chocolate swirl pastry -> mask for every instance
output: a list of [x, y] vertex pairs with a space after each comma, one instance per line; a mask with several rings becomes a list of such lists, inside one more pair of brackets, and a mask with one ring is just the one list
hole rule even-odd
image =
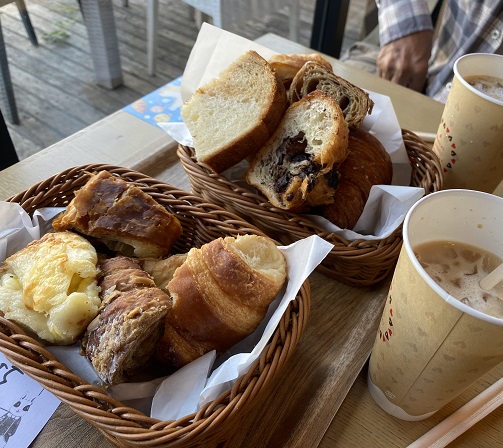
[[258, 189], [276, 207], [293, 211], [302, 211], [309, 207], [324, 204], [332, 200], [337, 181], [337, 167], [347, 158], [348, 127], [340, 108], [333, 98], [320, 91], [315, 91], [288, 108], [282, 121], [273, 136], [252, 160], [246, 174], [247, 182]]
[[163, 333], [165, 317], [171, 307], [171, 298], [156, 285], [153, 279], [143, 270], [135, 260], [122, 256], [110, 258], [101, 258], [99, 262], [100, 276], [98, 283], [101, 289], [102, 305], [96, 318], [89, 324], [82, 342], [84, 353], [91, 362], [98, 376], [107, 384], [116, 384], [123, 383], [146, 366], [153, 357], [158, 342]]
[[349, 82], [345, 79], [338, 76], [324, 66], [314, 61], [308, 61], [297, 73], [292, 82], [288, 91], [288, 98], [290, 103], [294, 103], [315, 90], [319, 90], [333, 97], [337, 102], [342, 110], [349, 127], [359, 127], [367, 114], [371, 114], [374, 104], [367, 92]]

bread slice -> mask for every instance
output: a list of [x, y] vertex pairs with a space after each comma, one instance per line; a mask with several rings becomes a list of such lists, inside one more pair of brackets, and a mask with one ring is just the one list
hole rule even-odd
[[332, 72], [332, 67], [331, 63], [318, 53], [308, 53], [306, 54], [276, 54], [270, 57], [268, 61], [279, 76], [286, 89], [288, 89], [293, 79], [302, 66], [309, 61], [314, 61], [319, 63]]
[[246, 174], [247, 182], [262, 192], [275, 207], [295, 211], [301, 211], [309, 206], [320, 205], [331, 201], [337, 181], [337, 166], [346, 159], [348, 152], [348, 128], [340, 107], [333, 98], [320, 91], [315, 91], [289, 107], [281, 123], [273, 136], [252, 160]]
[[287, 107], [286, 91], [278, 76], [267, 61], [254, 51], [248, 51], [226, 68], [219, 76], [198, 89], [181, 108], [181, 115], [193, 139], [196, 159], [206, 164], [218, 174], [257, 152], [272, 135], [279, 123]]
[[367, 114], [371, 114], [374, 103], [370, 98], [368, 93], [343, 78], [336, 75], [330, 70], [315, 61], [308, 61], [304, 65], [297, 73], [290, 86], [288, 93], [288, 98], [291, 104], [296, 102], [314, 90], [320, 90], [333, 97], [338, 103], [342, 110], [349, 127], [358, 127], [363, 121]]

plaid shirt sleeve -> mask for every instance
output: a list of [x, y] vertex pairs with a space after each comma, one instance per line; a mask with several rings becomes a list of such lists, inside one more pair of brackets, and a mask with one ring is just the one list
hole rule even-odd
[[451, 81], [453, 77], [453, 67], [455, 62], [460, 56], [471, 53], [501, 53], [503, 42], [503, 0], [446, 0], [446, 3], [438, 35], [433, 47], [428, 76], [426, 91], [427, 95], [441, 102], [446, 102]]
[[418, 31], [431, 30], [433, 29], [430, 10], [429, 10], [427, 0], [382, 0], [377, 1], [378, 9], [379, 33], [381, 47], [393, 41]]

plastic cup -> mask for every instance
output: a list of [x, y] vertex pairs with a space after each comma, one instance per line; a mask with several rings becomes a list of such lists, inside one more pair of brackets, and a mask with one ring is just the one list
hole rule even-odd
[[477, 190], [492, 193], [503, 179], [503, 101], [499, 101], [479, 91], [466, 82], [464, 77], [474, 75], [486, 75], [503, 78], [503, 55], [479, 53], [462, 56], [454, 63], [454, 77], [434, 143], [433, 150], [440, 159], [444, 174], [444, 189], [459, 188]]
[[449, 241], [467, 243], [493, 253], [503, 259], [503, 198], [485, 192], [452, 189], [430, 194], [419, 201], [410, 209], [405, 219], [403, 229], [403, 246], [397, 263], [370, 359], [368, 378], [369, 391], [374, 399], [387, 413], [404, 420], [422, 420], [436, 412], [503, 360], [503, 319], [487, 315], [464, 304], [446, 292], [431, 279], [416, 258], [413, 250], [418, 244], [435, 241]]

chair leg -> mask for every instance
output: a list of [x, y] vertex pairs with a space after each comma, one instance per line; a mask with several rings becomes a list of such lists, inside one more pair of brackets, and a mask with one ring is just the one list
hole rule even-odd
[[291, 0], [289, 8], [289, 39], [295, 42], [299, 42], [299, 38], [300, 16], [300, 9], [299, 0]]
[[150, 76], [154, 76], [156, 71], [157, 44], [158, 26], [158, 0], [148, 0], [147, 5], [147, 48], [148, 72]]
[[16, 4], [22, 20], [31, 42], [34, 46], [38, 46], [38, 40], [26, 7], [24, 0], [16, 0]]
[[20, 161], [14, 147], [12, 140], [0, 109], [0, 171]]
[[7, 117], [10, 122], [14, 124], [19, 124], [19, 118], [12, 84], [5, 45], [0, 21], [0, 88], [4, 102], [4, 109], [6, 112]]
[[113, 4], [111, 0], [79, 0], [79, 4], [86, 28], [95, 72], [96, 83], [109, 89], [113, 89], [123, 84], [123, 80], [118, 41], [113, 10]]

